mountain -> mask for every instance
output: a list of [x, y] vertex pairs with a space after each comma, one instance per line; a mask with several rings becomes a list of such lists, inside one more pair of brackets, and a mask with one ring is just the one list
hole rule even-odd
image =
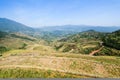
[[120, 29], [120, 27], [114, 26], [91, 26], [87, 25], [89, 26], [85, 25], [65, 25], [61, 26], [51, 26], [39, 28], [36, 30], [40, 30], [37, 32], [42, 32], [40, 33], [41, 35], [40, 36], [47, 41], [52, 41], [56, 39], [58, 39], [69, 36], [70, 35], [75, 34], [80, 32], [89, 31], [87, 30], [92, 30], [100, 32], [108, 32], [109, 33], [117, 30]]
[[69, 36], [70, 35], [85, 31], [93, 29], [91, 30], [94, 30], [100, 32], [112, 32], [116, 30], [120, 29], [120, 27], [110, 26], [106, 27], [100, 26], [91, 26], [87, 25], [89, 26], [85, 25], [71, 25], [55, 26], [51, 26], [40, 28], [33, 28], [20, 23], [9, 19], [4, 18], [0, 18], [0, 31], [7, 32], [17, 32], [29, 35], [30, 36], [41, 39], [43, 39], [48, 42], [54, 41], [54, 40]]
[[51, 26], [39, 28], [44, 31], [50, 31], [48, 32], [53, 31], [57, 31], [55, 30], [60, 31], [65, 31], [68, 32], [66, 31], [73, 32], [81, 32], [89, 30], [92, 30], [90, 29], [100, 32], [112, 32], [117, 30], [120, 29], [120, 26], [96, 26], [82, 25], [65, 25], [61, 26]]
[[71, 36], [64, 38], [58, 41], [62, 41], [73, 42], [80, 42], [81, 38], [83, 41], [83, 39], [94, 40], [100, 40], [102, 36], [103, 37], [106, 33], [98, 32], [93, 30], [89, 30], [87, 31], [79, 32], [79, 33], [71, 35]]
[[6, 32], [16, 32], [25, 33], [29, 33], [34, 32], [34, 29], [30, 27], [25, 25], [12, 20], [4, 18], [0, 18], [0, 30]]
[[23, 24], [17, 22], [9, 19], [4, 18], [0, 18], [0, 31], [7, 32], [17, 32], [27, 34], [27, 35], [32, 36], [37, 38], [41, 38], [49, 42], [50, 41], [51, 41], [59, 37], [66, 36], [64, 35], [72, 34], [72, 32], [70, 31], [61, 31], [57, 30], [53, 31], [55, 30], [51, 31], [44, 31], [44, 30], [40, 28], [38, 29], [39, 28], [35, 29], [37, 28], [32, 28]]

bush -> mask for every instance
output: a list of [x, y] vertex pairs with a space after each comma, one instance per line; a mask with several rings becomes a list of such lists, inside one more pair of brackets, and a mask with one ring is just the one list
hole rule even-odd
[[27, 44], [23, 43], [21, 47], [18, 49], [26, 49]]
[[120, 51], [119, 50], [107, 47], [104, 47], [103, 49], [96, 54], [95, 55], [95, 56], [99, 56], [99, 55], [103, 56], [107, 56], [105, 55], [110, 56], [120, 56]]
[[104, 43], [104, 45], [109, 47], [114, 48], [120, 50], [120, 30], [118, 31], [117, 31], [113, 33], [109, 34], [105, 37], [102, 39]]
[[0, 46], [0, 55], [1, 57], [4, 52], [8, 51], [8, 49], [6, 47], [2, 46]]

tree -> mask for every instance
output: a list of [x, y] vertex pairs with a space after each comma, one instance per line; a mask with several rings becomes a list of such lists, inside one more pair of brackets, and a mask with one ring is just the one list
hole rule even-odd
[[2, 46], [0, 46], [0, 55], [1, 57], [4, 52], [8, 51], [8, 49], [6, 47]]

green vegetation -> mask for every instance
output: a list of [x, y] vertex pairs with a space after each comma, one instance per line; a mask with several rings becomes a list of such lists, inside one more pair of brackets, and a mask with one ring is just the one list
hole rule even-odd
[[66, 38], [61, 39], [54, 43], [54, 48], [59, 51], [66, 52], [78, 53], [83, 54], [89, 54], [93, 51], [98, 50], [102, 47], [103, 47], [100, 51], [95, 53], [94, 55], [97, 56], [101, 56], [99, 55], [103, 56], [107, 55], [108, 56], [120, 56], [120, 49], [119, 51], [120, 45], [120, 30], [117, 31], [112, 33], [102, 33], [91, 30], [83, 32], [73, 35], [72, 35]]
[[24, 49], [28, 46], [34, 44], [36, 44], [38, 41], [36, 38], [29, 36], [25, 34], [18, 33], [14, 33], [2, 32], [0, 30], [0, 35], [1, 33], [0, 38], [0, 45], [10, 49]]
[[0, 38], [4, 38], [7, 34], [8, 33], [0, 31]]
[[55, 43], [54, 44], [55, 49], [63, 52], [68, 52], [77, 53], [84, 54], [88, 54], [94, 50], [95, 50], [99, 49], [102, 45], [100, 44], [102, 43], [101, 38], [102, 37], [106, 34], [104, 33], [102, 33], [91, 30], [85, 32], [83, 32], [70, 36], [66, 38], [61, 39], [59, 40]]
[[[96, 77], [119, 78], [120, 76], [120, 61], [119, 57], [109, 56], [100, 56], [94, 57], [85, 55], [68, 53], [62, 53], [46, 51], [36, 50], [12, 50], [10, 51], [5, 53], [1, 59], [0, 57], [1, 62], [0, 67], [1, 69], [2, 67], [6, 70], [9, 70], [6, 68], [13, 68], [15, 72], [17, 70], [15, 69], [19, 67], [25, 69], [25, 70], [32, 67], [33, 69], [33, 73], [36, 69], [34, 68], [41, 68], [39, 69], [43, 70], [45, 69], [46, 74], [48, 69], [49, 71], [54, 72], [55, 70], [63, 74], [63, 72], [66, 73], [70, 73], [76, 75], [82, 75], [83, 77], [83, 78], [88, 76], [91, 77]], [[24, 75], [24, 71], [20, 73], [23, 73]], [[49, 77], [49, 75], [46, 76]], [[75, 76], [76, 78], [78, 77], [76, 76]], [[53, 77], [55, 77], [54, 75]], [[26, 72], [27, 74], [27, 71]], [[37, 76], [37, 73], [36, 74]]]
[[109, 47], [114, 48], [120, 50], [120, 30], [117, 31], [112, 33], [107, 35], [107, 36], [103, 38], [104, 45]]
[[0, 46], [0, 55], [1, 57], [4, 52], [8, 51], [8, 49], [6, 47], [2, 46]]
[[85, 78], [85, 76], [75, 75], [76, 74], [65, 73], [56, 71], [48, 70], [43, 70], [31, 68], [32, 69], [26, 68], [28, 69], [22, 68], [24, 69], [20, 68], [1, 68], [0, 71], [0, 78]]
[[99, 55], [104, 56], [120, 56], [120, 50], [115, 49], [110, 47], [104, 47], [102, 50], [95, 54], [95, 56], [101, 56]]
[[26, 49], [27, 44], [23, 43], [21, 47], [18, 49]]
[[11, 34], [12, 37], [23, 39], [32, 41], [36, 41], [35, 40], [30, 38], [26, 36], [22, 36], [14, 34]]

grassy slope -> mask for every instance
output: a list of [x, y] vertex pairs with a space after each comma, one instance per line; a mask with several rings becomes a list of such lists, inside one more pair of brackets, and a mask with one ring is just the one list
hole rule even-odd
[[[12, 67], [14, 68], [1, 68], [0, 71], [0, 78], [83, 78], [84, 77], [85, 79], [85, 76], [79, 75], [68, 73], [61, 72], [57, 71], [48, 70], [33, 68], [27, 68], [29, 67], [25, 68], [22, 68], [18, 67], [20, 68], [16, 68]], [[12, 75], [13, 74], [15, 75]], [[87, 76], [86, 77], [87, 79]]]
[[101, 37], [106, 34], [98, 32], [92, 30], [88, 30], [90, 31], [83, 32], [73, 35], [70, 36], [66, 38], [64, 38], [60, 40], [59, 40], [55, 43], [54, 44], [55, 48], [60, 51], [65, 52], [80, 53], [84, 54], [88, 54], [92, 52], [94, 50], [96, 50], [100, 48], [102, 46], [100, 45], [101, 43], [102, 42], [100, 37]]
[[[4, 46], [9, 49], [17, 49], [23, 46], [23, 44], [28, 44], [26, 45], [34, 44], [38, 41], [34, 38], [23, 34], [15, 33], [10, 34], [12, 33], [4, 33], [7, 35], [3, 35], [0, 39], [0, 46]], [[1, 33], [3, 33], [2, 31]]]
[[[101, 49], [100, 51], [95, 53], [94, 55], [97, 56], [120, 56], [120, 50], [118, 49], [117, 48], [119, 48], [120, 44], [120, 38], [119, 33], [120, 35], [120, 30], [117, 31], [110, 34], [107, 34], [98, 32], [91, 30], [90, 31], [82, 32], [74, 35], [68, 36], [70, 37], [64, 38], [62, 39], [57, 41], [53, 44], [56, 50], [63, 52], [69, 52], [81, 54], [81, 53], [84, 54], [89, 54], [94, 51], [96, 51], [100, 49]], [[114, 47], [118, 47], [116, 48], [117, 49], [113, 48], [113, 45]], [[103, 47], [102, 49], [100, 48]], [[112, 46], [109, 46], [110, 45]]]
[[[21, 74], [20, 76], [22, 76], [22, 73], [26, 75], [29, 74], [26, 72], [26, 68], [28, 68], [27, 70], [31, 72], [35, 73], [37, 74], [33, 74], [35, 75], [30, 74], [27, 76], [23, 76], [26, 77], [35, 77], [33, 76], [40, 77], [44, 77], [49, 78], [50, 76], [55, 77], [59, 77], [57, 76], [64, 77], [68, 77], [68, 75], [70, 75], [69, 77], [83, 77], [81, 78], [88, 77], [107, 77], [111, 78], [120, 77], [120, 59], [119, 57], [107, 56], [94, 57], [85, 55], [68, 53], [63, 53], [54, 51], [51, 47], [47, 46], [40, 45], [32, 45], [34, 46], [30, 46], [29, 49], [25, 50], [12, 50], [8, 52], [5, 53], [0, 59], [0, 70], [3, 70], [3, 74], [1, 71], [0, 74], [0, 75], [5, 74], [7, 75], [8, 73], [12, 75], [5, 76], [6, 77], [19, 77], [11, 74], [20, 70]], [[51, 73], [49, 74], [46, 72], [49, 70], [51, 70]], [[44, 74], [49, 75], [47, 76], [40, 76]], [[35, 70], [33, 70], [31, 71], [32, 68], [35, 68]], [[19, 72], [15, 75], [20, 74], [20, 73]], [[66, 75], [61, 75], [64, 73]], [[36, 72], [36, 69], [37, 69], [38, 72]], [[0, 77], [4, 77], [2, 76], [0, 76]], [[11, 68], [12, 66], [12, 70]], [[7, 71], [6, 69], [7, 67]], [[30, 67], [30, 71], [29, 69]], [[33, 48], [30, 48], [31, 47]]]
[[[4, 53], [2, 57], [0, 57], [0, 77], [3, 78], [18, 78], [22, 77], [27, 78], [25, 77], [31, 78], [35, 77], [48, 78], [56, 78], [60, 77], [71, 78], [75, 78], [98, 77], [105, 77], [114, 78], [119, 77], [120, 79], [120, 59], [119, 57], [109, 56], [102, 56], [96, 57], [79, 54], [73, 54], [73, 52], [64, 53], [56, 51], [50, 47], [49, 46], [41, 45], [44, 44], [44, 41], [38, 42], [32, 40], [28, 38], [26, 40], [26, 36], [24, 37], [23, 35], [17, 34], [16, 35], [18, 36], [10, 36], [8, 35], [1, 39], [1, 45], [8, 45], [6, 46], [14, 49], [9, 51], [5, 53]], [[79, 43], [83, 46], [79, 46], [79, 44], [77, 44], [77, 47], [87, 48], [92, 46], [93, 47], [95, 48], [98, 45], [99, 41], [89, 40], [85, 39], [84, 38], [83, 43]], [[18, 49], [23, 43], [30, 44], [24, 50], [20, 49]], [[71, 43], [69, 44], [64, 44], [64, 46], [72, 45], [73, 48], [75, 44]], [[12, 74], [17, 73], [14, 75]], [[81, 53], [83, 52], [78, 52]], [[35, 73], [34, 75], [32, 74]]]

